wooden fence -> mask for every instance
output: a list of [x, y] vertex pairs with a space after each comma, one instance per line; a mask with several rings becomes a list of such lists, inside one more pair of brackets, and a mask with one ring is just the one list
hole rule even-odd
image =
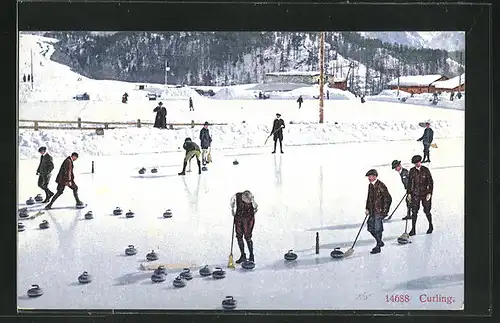
[[[53, 129], [76, 130], [86, 129], [91, 130], [106, 129], [125, 128], [133, 126], [140, 128], [143, 126], [152, 126], [155, 124], [151, 122], [143, 122], [139, 119], [134, 122], [116, 122], [112, 121], [108, 122], [98, 121], [82, 121], [80, 117], [75, 121], [45, 120], [19, 120], [19, 128], [24, 129], [33, 129], [37, 131], [41, 129]], [[189, 123], [167, 123], [167, 127], [172, 129], [175, 126], [190, 126], [192, 129], [196, 126], [203, 126], [205, 123], [197, 123], [193, 120]], [[227, 123], [212, 123], [209, 125], [227, 125]], [[23, 123], [32, 123], [28, 125], [22, 124]], [[43, 125], [45, 124], [57, 124], [55, 125]]]

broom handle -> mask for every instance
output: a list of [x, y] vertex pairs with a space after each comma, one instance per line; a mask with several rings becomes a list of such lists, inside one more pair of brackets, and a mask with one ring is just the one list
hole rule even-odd
[[235, 220], [233, 215], [232, 235], [231, 244], [231, 250], [230, 255], [234, 254], [233, 253], [234, 236], [235, 224]]
[[364, 225], [364, 224], [366, 221], [368, 217], [368, 215], [366, 215], [362, 224], [355, 239], [351, 248], [352, 249], [353, 249], [357, 240]]
[[402, 198], [398, 204], [389, 217], [389, 218], [392, 217], [392, 216], [398, 208], [404, 199], [407, 197], [408, 193], [406, 193]]

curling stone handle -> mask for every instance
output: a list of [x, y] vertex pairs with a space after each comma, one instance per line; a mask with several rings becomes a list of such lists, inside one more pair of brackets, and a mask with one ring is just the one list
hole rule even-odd
[[235, 298], [232, 296], [226, 296], [226, 300], [232, 300]]
[[222, 271], [222, 268], [220, 267], [216, 267], [215, 270], [220, 271]]
[[31, 285], [33, 289], [34, 288], [39, 288], [39, 285], [34, 284], [36, 285]]

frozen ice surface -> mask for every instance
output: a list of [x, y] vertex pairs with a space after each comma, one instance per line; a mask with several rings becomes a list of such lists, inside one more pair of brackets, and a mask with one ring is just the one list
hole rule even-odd
[[[49, 309], [220, 309], [222, 299], [228, 294], [238, 299], [238, 309], [321, 309], [342, 310], [384, 309], [395, 310], [426, 309], [460, 310], [464, 297], [464, 141], [460, 139], [439, 139], [439, 148], [431, 150], [431, 170], [435, 183], [433, 206], [434, 234], [426, 235], [427, 221], [421, 208], [417, 224], [417, 234], [408, 245], [398, 245], [396, 239], [404, 232], [406, 207], [404, 201], [391, 220], [383, 225], [385, 246], [380, 254], [370, 255], [374, 240], [364, 227], [351, 257], [341, 260], [331, 259], [329, 253], [336, 247], [346, 250], [350, 247], [363, 220], [368, 183], [365, 174], [368, 169], [376, 168], [393, 197], [392, 211], [404, 194], [400, 176], [389, 167], [392, 159], [401, 159], [407, 167], [412, 155], [422, 152], [418, 142], [393, 142], [284, 147], [285, 154], [272, 155], [269, 148], [243, 149], [220, 151], [213, 155], [214, 162], [199, 177], [195, 161], [191, 172], [183, 177], [176, 175], [181, 169], [182, 153], [103, 157], [83, 157], [75, 162], [75, 174], [81, 199], [90, 206], [82, 210], [73, 210], [74, 200], [69, 188], [56, 202], [53, 209], [34, 220], [25, 220], [26, 231], [18, 233], [18, 306], [22, 308]], [[247, 271], [237, 266], [236, 270], [226, 269], [230, 248], [232, 219], [228, 203], [232, 194], [246, 189], [252, 190], [259, 205], [253, 237], [256, 262], [255, 270]], [[170, 270], [164, 283], [154, 284], [150, 279], [153, 272], [142, 271], [137, 268], [151, 250], [158, 252], [160, 262], [174, 264], [221, 265], [227, 272], [227, 278], [220, 280], [199, 277], [198, 268], [193, 269], [195, 276], [183, 289], [174, 289], [171, 283], [181, 270]], [[40, 192], [35, 174], [38, 160], [19, 160], [19, 203], [22, 208], [26, 200]], [[421, 303], [420, 295], [453, 297], [453, 302]], [[38, 284], [45, 291], [42, 297], [30, 300], [25, 293], [32, 284]], [[282, 255], [292, 248], [298, 255], [297, 262], [285, 263]], [[94, 277], [88, 285], [79, 285], [77, 279], [84, 270]], [[410, 295], [410, 302], [390, 302], [390, 295]], [[126, 257], [123, 250], [132, 243], [139, 251], [136, 256]], [[50, 188], [55, 191], [54, 179], [63, 158], [55, 158], [55, 168]], [[45, 219], [52, 225], [48, 230], [38, 230], [38, 223]], [[320, 255], [315, 255], [315, 232], [320, 236]], [[119, 205], [124, 211], [123, 216], [112, 216], [112, 210]], [[173, 217], [165, 220], [162, 215], [167, 208], [172, 209]], [[94, 220], [84, 220], [84, 213], [93, 210]], [[125, 214], [129, 209], [136, 213], [135, 218], [126, 219]], [[91, 160], [95, 160], [95, 174], [90, 174]], [[142, 176], [137, 173], [142, 166], [148, 171]], [[234, 254], [235, 260], [240, 256], [235, 242]], [[158, 174], [149, 173], [152, 167], [158, 167]], [[234, 158], [240, 162], [236, 167], [232, 163]], [[38, 204], [30, 209], [42, 208]]]

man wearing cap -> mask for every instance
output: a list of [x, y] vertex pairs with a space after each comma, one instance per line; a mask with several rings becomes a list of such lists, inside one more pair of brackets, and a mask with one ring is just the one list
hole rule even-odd
[[37, 150], [41, 155], [39, 165], [35, 174], [39, 175], [38, 182], [38, 186], [45, 192], [46, 196], [45, 200], [41, 203], [47, 203], [51, 200], [49, 199], [55, 194], [47, 188], [51, 177], [51, 173], [54, 169], [53, 158], [47, 152], [47, 147], [41, 147]]
[[76, 201], [76, 205], [79, 206], [83, 205], [83, 202], [79, 199], [78, 192], [78, 187], [74, 181], [73, 164], [78, 158], [78, 153], [74, 152], [64, 160], [61, 166], [58, 174], [56, 178], [57, 188], [57, 192], [53, 197], [49, 204], [46, 205], [45, 209], [51, 209], [53, 204], [63, 193], [66, 186], [73, 190], [73, 194]]
[[411, 163], [416, 165], [410, 169], [407, 190], [407, 199], [411, 202], [412, 216], [412, 228], [408, 235], [412, 236], [416, 234], [416, 224], [420, 203], [422, 203], [423, 209], [428, 221], [429, 225], [427, 232], [427, 234], [433, 233], [433, 228], [431, 210], [433, 187], [433, 179], [429, 169], [426, 167], [421, 165], [422, 157], [419, 155], [412, 156]]
[[255, 215], [258, 209], [258, 206], [251, 192], [247, 190], [246, 191], [237, 193], [231, 198], [230, 202], [233, 218], [238, 246], [240, 250], [241, 254], [240, 258], [235, 262], [238, 264], [247, 260], [245, 251], [243, 237], [246, 241], [249, 253], [248, 261], [254, 262], [252, 234], [255, 221]]
[[367, 231], [376, 239], [376, 246], [371, 251], [372, 254], [380, 253], [381, 249], [379, 249], [385, 245], [382, 240], [383, 226], [383, 219], [388, 215], [391, 203], [392, 203], [392, 198], [385, 184], [378, 179], [378, 172], [374, 169], [370, 169], [366, 174], [370, 183], [368, 189], [365, 213], [368, 217], [367, 224]]
[[[405, 191], [407, 190], [408, 186], [409, 171], [401, 166], [401, 161], [395, 159], [392, 163], [392, 169], [399, 173], [402, 182], [404, 186]], [[410, 200], [406, 199], [407, 209], [407, 215], [401, 219], [406, 220], [412, 219], [411, 218], [411, 207]]]
[[208, 127], [209, 123], [205, 122], [203, 127], [200, 131], [200, 140], [202, 152], [202, 164], [205, 165], [207, 164], [207, 156], [208, 150], [211, 145], [212, 138], [211, 138]]
[[283, 137], [283, 129], [285, 128], [285, 124], [283, 120], [281, 118], [281, 114], [277, 113], [276, 115], [276, 119], [274, 120], [271, 132], [272, 136], [273, 134], [274, 144], [274, 149], [272, 153], [276, 153], [277, 140], [278, 141], [279, 139], [280, 147], [280, 152], [283, 153], [282, 145]]
[[430, 162], [429, 151], [429, 149], [431, 145], [433, 140], [433, 136], [434, 132], [433, 131], [430, 127], [430, 122], [425, 122], [426, 127], [423, 136], [420, 138], [416, 140], [418, 141], [422, 141], [424, 146], [423, 151], [424, 155], [422, 163]]
[[177, 175], [185, 175], [187, 164], [193, 157], [196, 157], [199, 172], [197, 173], [201, 174], [201, 164], [200, 159], [201, 151], [199, 146], [188, 137], [185, 140], [183, 147], [186, 152], [185, 157], [183, 163], [183, 170]]

